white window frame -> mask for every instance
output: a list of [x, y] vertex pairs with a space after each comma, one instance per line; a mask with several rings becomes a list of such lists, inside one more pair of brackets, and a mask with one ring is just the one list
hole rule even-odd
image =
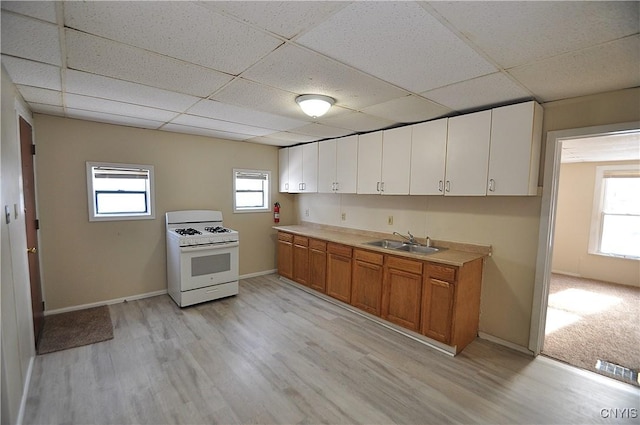
[[[233, 201], [233, 209], [234, 213], [246, 213], [265, 212], [269, 212], [272, 210], [271, 205], [271, 188], [272, 182], [271, 175], [271, 171], [267, 170], [247, 169], [235, 169], [234, 167], [232, 176], [233, 184], [233, 191], [232, 195]], [[255, 207], [238, 207], [236, 203], [236, 196], [237, 192], [236, 185], [237, 173], [264, 174], [267, 176], [267, 183], [265, 187], [266, 192], [263, 196], [265, 202], [265, 206]]]
[[[155, 219], [155, 199], [154, 168], [152, 165], [130, 164], [98, 162], [86, 162], [87, 189], [88, 201], [89, 222], [100, 221], [137, 220]], [[100, 214], [96, 212], [97, 208], [96, 201], [96, 193], [93, 182], [94, 176], [94, 170], [99, 168], [143, 171], [148, 173], [146, 196], [148, 211], [143, 213], [110, 213]]]
[[638, 165], [610, 165], [596, 166], [593, 205], [588, 250], [589, 254], [602, 256], [640, 260], [640, 257], [631, 256], [606, 253], [600, 251], [603, 227], [603, 212], [605, 189], [604, 185], [605, 173], [610, 172], [619, 172], [632, 171], [638, 172]]

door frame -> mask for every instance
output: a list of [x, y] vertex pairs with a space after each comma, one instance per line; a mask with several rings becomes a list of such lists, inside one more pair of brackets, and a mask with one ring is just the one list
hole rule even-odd
[[640, 121], [634, 121], [625, 123], [552, 131], [547, 132], [542, 200], [539, 229], [538, 245], [529, 342], [528, 348], [537, 356], [543, 349], [552, 261], [558, 188], [562, 145], [563, 141], [577, 138], [601, 136], [616, 133], [623, 133], [640, 129]]

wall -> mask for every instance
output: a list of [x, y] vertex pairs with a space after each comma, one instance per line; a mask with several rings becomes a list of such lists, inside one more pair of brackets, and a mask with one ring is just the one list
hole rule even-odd
[[[494, 197], [383, 196], [306, 194], [298, 196], [297, 205], [298, 220], [383, 232], [411, 230], [416, 236], [430, 236], [434, 238], [492, 245], [494, 254], [486, 262], [482, 292], [480, 326], [481, 332], [522, 347], [527, 347], [531, 320], [541, 201], [541, 197]], [[543, 158], [547, 131], [634, 121], [640, 119], [640, 89], [636, 88], [565, 100], [544, 104], [543, 141]], [[394, 226], [386, 225], [388, 215], [394, 215]], [[347, 213], [345, 222], [340, 219], [342, 211]], [[308, 208], [309, 216], [304, 215]]]
[[[272, 200], [282, 203], [282, 223], [289, 224], [294, 220], [292, 195], [277, 195], [278, 160], [277, 147], [90, 122], [36, 114], [35, 119], [38, 196], [41, 227], [42, 272], [46, 310], [59, 309], [166, 290], [165, 211], [195, 209], [214, 209], [222, 211], [225, 225], [240, 231], [240, 275], [246, 275], [275, 269], [275, 234], [272, 229], [273, 217], [271, 213], [252, 213], [234, 214], [232, 204], [232, 168], [254, 168], [272, 171]], [[155, 166], [156, 219], [150, 220], [88, 222], [85, 161], [95, 161], [148, 164]]]
[[[2, 109], [1, 120], [1, 199], [0, 206], [2, 210], [1, 227], [1, 294], [1, 372], [1, 424], [17, 423], [19, 417], [23, 393], [28, 383], [31, 365], [35, 354], [27, 253], [26, 234], [21, 178], [20, 148], [17, 119], [18, 115], [16, 107], [27, 121], [31, 120], [28, 110], [2, 67], [1, 105]], [[6, 205], [12, 213], [10, 224], [6, 223], [3, 212]], [[17, 216], [12, 212], [17, 211]]]
[[588, 250], [594, 195], [596, 166], [612, 164], [633, 164], [640, 165], [640, 162], [628, 161], [624, 162], [580, 163], [567, 163], [561, 165], [559, 181], [553, 254], [553, 271], [571, 275], [640, 287], [640, 266], [637, 260], [618, 258], [589, 254]]

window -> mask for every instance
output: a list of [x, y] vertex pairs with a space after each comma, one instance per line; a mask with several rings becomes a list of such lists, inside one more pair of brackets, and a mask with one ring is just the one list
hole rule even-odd
[[640, 195], [640, 169], [632, 164], [623, 166], [596, 166], [596, 187], [594, 197], [594, 214], [592, 218], [592, 225], [590, 243], [590, 253], [640, 259]]
[[238, 169], [233, 169], [234, 195], [234, 212], [248, 212], [271, 211], [270, 197], [269, 193], [270, 181], [270, 171]]
[[121, 164], [86, 162], [87, 176], [89, 221], [114, 220], [155, 219], [153, 188], [154, 181], [153, 166], [147, 165]]

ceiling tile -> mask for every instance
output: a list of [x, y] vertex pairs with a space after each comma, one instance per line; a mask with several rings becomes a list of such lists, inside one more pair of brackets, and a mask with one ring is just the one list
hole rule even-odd
[[365, 132], [377, 130], [385, 128], [395, 124], [395, 122], [382, 118], [365, 114], [360, 112], [350, 111], [348, 113], [333, 117], [328, 118], [322, 117], [317, 121], [321, 124], [351, 130], [357, 132]]
[[93, 121], [112, 124], [143, 128], [154, 129], [158, 129], [163, 123], [161, 122], [119, 115], [113, 115], [99, 112], [67, 108], [67, 117], [72, 118]]
[[532, 97], [530, 93], [502, 73], [496, 73], [422, 93], [421, 95], [433, 101], [457, 111], [462, 111], [472, 109], [477, 109], [483, 107], [490, 107], [499, 104], [515, 101], [529, 99]]
[[640, 36], [636, 35], [616, 41], [555, 57], [542, 61], [509, 70], [512, 75], [543, 101], [550, 101], [627, 88], [640, 86]]
[[436, 2], [429, 3], [443, 17], [504, 68], [508, 68], [609, 41], [638, 32], [639, 12], [640, 3], [636, 1], [623, 2], [557, 1], [475, 2], [471, 1], [457, 2]]
[[337, 105], [353, 109], [358, 109], [404, 95], [406, 92], [391, 85], [320, 55], [299, 47], [291, 45], [285, 45], [270, 54], [262, 61], [243, 74], [244, 78], [294, 93], [299, 94], [307, 93], [328, 95], [336, 99]]
[[336, 11], [348, 4], [350, 2], [327, 1], [216, 1], [212, 2], [203, 2], [204, 5], [217, 11], [231, 15], [258, 27], [289, 39], [314, 26]]
[[18, 90], [26, 102], [31, 103], [44, 104], [58, 106], [62, 106], [62, 96], [60, 91], [45, 89], [37, 87], [27, 86], [21, 85], [17, 85]]
[[20, 57], [54, 65], [61, 66], [61, 52], [59, 40], [58, 27], [53, 24], [3, 11], [1, 18], [1, 44], [2, 54]]
[[240, 134], [235, 133], [203, 128], [199, 127], [194, 127], [170, 123], [163, 126], [160, 130], [166, 131], [198, 135], [209, 137], [213, 137], [230, 140], [235, 140], [242, 141], [252, 137], [252, 135]]
[[199, 102], [188, 110], [188, 114], [245, 124], [282, 131], [306, 125], [306, 121], [297, 120], [278, 115], [271, 114], [251, 109], [205, 99]]
[[353, 131], [340, 128], [332, 127], [316, 123], [312, 123], [305, 126], [294, 129], [295, 133], [299, 133], [305, 135], [314, 136], [314, 140], [339, 137], [349, 135], [353, 133]]
[[32, 86], [60, 91], [62, 86], [61, 83], [60, 68], [56, 66], [3, 55], [2, 58], [2, 63], [5, 67], [12, 81], [17, 84]]
[[361, 111], [364, 113], [389, 119], [402, 123], [412, 123], [424, 121], [444, 116], [452, 112], [450, 109], [415, 95], [411, 95], [395, 99], [366, 108]]
[[66, 38], [67, 64], [69, 68], [155, 87], [201, 97], [207, 97], [230, 81], [234, 77], [223, 73], [134, 47], [76, 31], [66, 29], [65, 34]]
[[3, 1], [1, 3], [1, 9], [8, 10], [17, 13], [53, 23], [56, 24], [56, 6], [57, 2], [51, 1]]
[[354, 2], [299, 38], [296, 42], [413, 92], [423, 91], [498, 71], [498, 70], [415, 2]]
[[95, 97], [106, 97], [111, 100], [146, 106], [173, 111], [182, 112], [197, 102], [198, 98], [191, 96], [124, 81], [73, 70], [68, 70], [66, 74], [66, 92]]
[[66, 107], [78, 110], [84, 110], [132, 117], [162, 122], [167, 122], [176, 117], [178, 113], [169, 111], [126, 103], [67, 93], [65, 96], [65, 103]]
[[90, 2], [65, 2], [65, 23], [69, 27], [194, 63], [224, 72], [236, 75], [280, 45], [282, 41], [265, 33], [218, 14], [196, 2]]
[[171, 123], [180, 125], [210, 129], [215, 129], [226, 132], [248, 135], [255, 136], [261, 136], [274, 133], [274, 129], [267, 129], [231, 122], [197, 116], [192, 115], [182, 114], [171, 121]]

